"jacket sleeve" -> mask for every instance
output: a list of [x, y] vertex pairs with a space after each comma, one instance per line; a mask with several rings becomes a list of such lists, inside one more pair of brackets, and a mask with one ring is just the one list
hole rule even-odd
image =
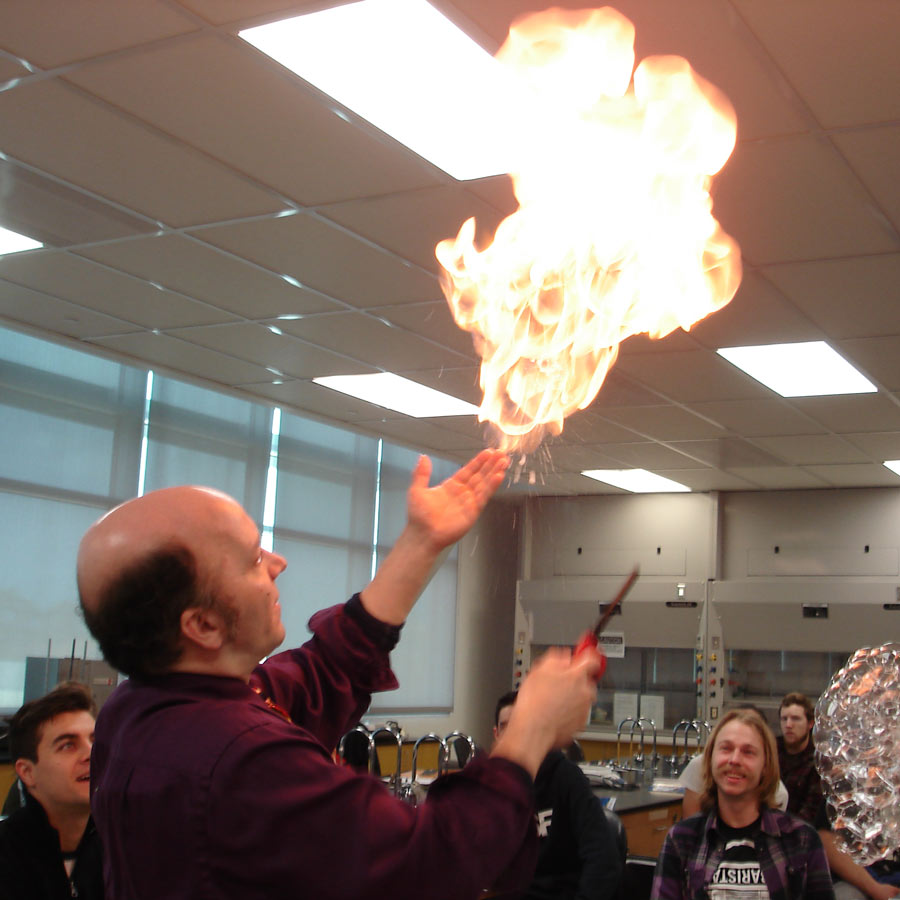
[[577, 845], [578, 856], [581, 863], [581, 875], [574, 900], [613, 900], [617, 895], [623, 873], [618, 851], [600, 801], [595, 797], [585, 776], [575, 765], [566, 767], [569, 773], [566, 799]]
[[314, 636], [302, 647], [277, 654], [256, 669], [251, 677], [251, 685], [290, 715], [291, 720], [317, 737], [329, 751], [335, 747], [343, 733], [357, 724], [369, 705], [372, 693], [396, 689], [399, 685], [390, 667], [389, 652], [396, 643], [400, 628], [379, 623], [363, 610], [357, 594], [348, 603], [317, 612], [308, 623]]
[[812, 824], [817, 821], [824, 804], [824, 800], [820, 777], [817, 771], [813, 765], [805, 780], [802, 803], [796, 813], [799, 817]]
[[334, 765], [315, 739], [298, 737], [287, 723], [243, 733], [217, 764], [205, 828], [211, 833], [210, 845], [217, 847], [217, 859], [209, 861], [208, 880], [214, 885], [228, 885], [235, 896], [256, 897], [310, 896], [322, 900], [344, 900], [349, 897], [389, 897], [393, 900], [457, 900], [476, 897], [511, 869], [527, 882], [533, 870], [537, 839], [533, 818], [533, 787], [527, 772], [501, 758], [478, 758], [461, 771], [438, 779], [431, 787], [426, 801], [415, 809], [392, 796], [378, 779]]

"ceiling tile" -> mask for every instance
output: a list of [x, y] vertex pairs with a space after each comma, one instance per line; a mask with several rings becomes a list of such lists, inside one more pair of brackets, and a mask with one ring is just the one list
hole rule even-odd
[[799, 410], [818, 421], [831, 431], [841, 434], [860, 432], [882, 431], [886, 429], [900, 429], [900, 407], [882, 394], [872, 394], [847, 395], [816, 397], [792, 398], [790, 402]]
[[663, 445], [651, 442], [604, 444], [598, 448], [611, 459], [617, 460], [619, 464], [616, 468], [642, 468], [654, 471], [661, 468], [677, 469], [682, 468], [697, 468], [697, 461]]
[[615, 367], [608, 373], [597, 396], [587, 409], [604, 416], [607, 409], [625, 406], [658, 405], [665, 399], [661, 394], [651, 390], [644, 386], [637, 383], [622, 371], [617, 372]]
[[662, 469], [656, 470], [656, 474], [671, 479], [688, 487], [695, 492], [748, 490], [757, 487], [752, 483], [729, 472], [725, 472], [712, 468], [702, 469], [684, 469], [668, 470]]
[[772, 397], [752, 400], [719, 401], [692, 403], [690, 408], [700, 415], [713, 420], [733, 431], [746, 437], [754, 437], [764, 435], [780, 435], [820, 433], [825, 430], [820, 424], [791, 406], [784, 400], [773, 395]]
[[895, 242], [866, 203], [867, 197], [852, 172], [836, 153], [812, 136], [739, 145], [714, 187], [714, 213], [727, 231], [737, 240], [745, 257], [757, 265], [769, 263], [885, 252], [896, 250]]
[[254, 319], [272, 318], [286, 314], [307, 314], [337, 309], [339, 305], [315, 293], [293, 286], [277, 275], [248, 264], [243, 260], [185, 236], [169, 234], [104, 245], [79, 251], [82, 255], [226, 310]]
[[292, 0], [217, 0], [179, 0], [180, 4], [200, 15], [209, 22], [220, 24], [263, 16], [273, 20], [301, 14], [306, 11], [312, 11], [339, 4], [344, 0]]
[[822, 340], [825, 336], [822, 331], [810, 318], [790, 304], [768, 283], [755, 272], [745, 272], [738, 293], [728, 305], [704, 319], [690, 331], [691, 336], [703, 346], [709, 349], [785, 342]]
[[480, 179], [475, 179], [465, 182], [466, 191], [491, 206], [503, 217], [510, 215], [518, 208], [518, 202], [515, 195], [512, 179], [509, 175], [504, 174]]
[[686, 409], [671, 405], [663, 406], [609, 409], [604, 414], [606, 418], [635, 432], [646, 438], [662, 441], [675, 441], [693, 438], [712, 438], [724, 436], [724, 429], [709, 421], [701, 418]]
[[[895, 229], [900, 228], [900, 164], [900, 126], [894, 125], [851, 133], [835, 134], [832, 138], [878, 203], [879, 207], [892, 222]], [[893, 161], [893, 165], [886, 165], [886, 161]]]
[[414, 448], [425, 448], [440, 452], [445, 449], [458, 451], [463, 450], [472, 455], [482, 448], [482, 444], [463, 434], [441, 427], [441, 419], [417, 419], [405, 417], [401, 419], [376, 420], [359, 422], [360, 427], [367, 428], [397, 443]]
[[266, 380], [272, 377], [264, 368], [211, 351], [194, 344], [161, 334], [144, 333], [107, 337], [97, 337], [93, 342], [155, 367], [161, 365], [176, 375], [181, 374], [202, 379], [214, 384], [235, 385]]
[[444, 365], [454, 367], [467, 363], [465, 359], [448, 350], [444, 350], [434, 344], [409, 333], [382, 323], [379, 319], [357, 313], [340, 313], [333, 315], [314, 317], [280, 323], [284, 331], [326, 348], [346, 355], [356, 362], [366, 362], [378, 368], [398, 373]]
[[7, 282], [0, 282], [0, 316], [13, 324], [24, 324], [42, 329], [53, 334], [84, 338], [99, 335], [117, 334], [133, 329], [133, 325], [82, 306], [62, 300]]
[[512, 497], [521, 496], [560, 496], [610, 494], [625, 494], [622, 490], [585, 477], [578, 474], [549, 472], [542, 469], [525, 468], [504, 487], [504, 495]]
[[604, 412], [603, 416], [595, 414], [589, 410], [575, 412], [565, 420], [562, 438], [566, 443], [574, 445], [585, 444], [620, 443], [628, 443], [636, 440], [640, 437], [637, 433], [610, 420], [609, 411]]
[[74, 190], [52, 179], [0, 158], [0, 183], [2, 187], [2, 203], [0, 207], [0, 225], [39, 241], [46, 246], [58, 247], [126, 237], [153, 231], [157, 226], [144, 219], [134, 216], [99, 199]]
[[52, 68], [150, 41], [155, 41], [194, 30], [197, 26], [190, 17], [173, 6], [157, 3], [122, 3], [118, 0], [70, 0], [61, 4], [54, 0], [28, 0], [28, 2], [3, 4], [3, 49], [46, 69]]
[[238, 224], [199, 229], [195, 233], [198, 238], [258, 264], [274, 272], [292, 276], [305, 286], [358, 308], [392, 305], [400, 303], [440, 299], [441, 294], [437, 279], [405, 264], [393, 255], [376, 249], [305, 213]]
[[616, 364], [624, 373], [640, 383], [658, 391], [669, 399], [684, 403], [714, 400], [754, 399], [769, 391], [713, 352], [705, 350], [622, 357]]
[[820, 488], [828, 486], [829, 482], [804, 469], [797, 467], [782, 466], [784, 467], [772, 467], [736, 468], [731, 470], [733, 474], [744, 479], [758, 488], [777, 490]]
[[835, 342], [835, 349], [842, 355], [880, 385], [890, 391], [900, 390], [900, 335], [852, 339]]
[[844, 435], [845, 439], [862, 450], [871, 459], [877, 461], [893, 460], [900, 459], [900, 431], [882, 432], [851, 434]]
[[777, 465], [784, 461], [753, 444], [738, 438], [719, 438], [721, 439], [702, 441], [698, 440], [670, 442], [669, 446], [691, 458], [717, 468], [730, 470]]
[[592, 469], [619, 469], [624, 467], [620, 461], [604, 454], [605, 445], [594, 445], [569, 443], [543, 445], [540, 451], [534, 454], [535, 460], [540, 460], [546, 470], [550, 472], [579, 472]]
[[808, 467], [809, 471], [813, 473], [834, 487], [848, 487], [879, 486], [900, 487], [900, 477], [882, 465], [874, 464], [866, 465], [835, 465], [813, 466]]
[[[141, 125], [100, 103], [54, 81], [44, 80], [0, 93], [0, 118], [4, 123], [4, 151], [9, 155], [65, 179], [104, 198], [126, 206], [134, 212], [176, 227], [274, 212], [285, 207], [274, 195], [251, 184], [247, 179], [203, 155]], [[140, 177], [135, 177], [134, 159], [143, 161]]]
[[482, 400], [482, 392], [479, 385], [479, 369], [470, 367], [450, 368], [445, 368], [430, 370], [417, 370], [396, 374], [403, 374], [412, 380], [480, 407]]
[[661, 338], [651, 338], [646, 332], [630, 336], [620, 343], [619, 355], [626, 356], [651, 353], [664, 353], [676, 351], [697, 349], [698, 345], [692, 334], [684, 331], [680, 327]]
[[261, 325], [240, 323], [226, 326], [181, 329], [169, 332], [173, 336], [254, 363], [265, 368], [270, 367], [277, 370], [270, 377], [309, 378], [339, 374], [359, 374], [370, 373], [375, 370], [369, 365], [349, 363], [345, 356], [340, 356], [304, 342], [288, 334], [276, 335]]
[[900, 95], [887, 87], [896, 85], [897, 73], [896, 37], [900, 32], [900, 5], [882, 0], [855, 0], [849, 8], [845, 0], [793, 0], [789, 4], [777, 0], [735, 0], [737, 8], [823, 126], [834, 127], [900, 118]]
[[474, 349], [472, 333], [464, 330], [456, 325], [447, 303], [443, 300], [435, 302], [378, 308], [371, 309], [372, 314], [442, 344], [460, 354], [468, 357], [480, 364], [480, 358]]
[[832, 338], [868, 337], [883, 333], [900, 334], [900, 254], [893, 253], [875, 256], [822, 260], [769, 267], [764, 270], [765, 277], [775, 284], [798, 307], [824, 330]]
[[756, 437], [756, 442], [769, 450], [784, 461], [793, 464], [808, 466], [842, 463], [867, 463], [871, 461], [866, 454], [839, 436], [833, 435], [798, 435], [778, 437]]
[[299, 381], [287, 381], [282, 384], [271, 384], [271, 373], [266, 372], [264, 381], [258, 384], [248, 383], [247, 388], [256, 395], [263, 397], [301, 416], [321, 416], [325, 421], [353, 423], [372, 418], [374, 406], [367, 403], [305, 380]]
[[435, 256], [435, 246], [440, 241], [455, 238], [462, 223], [472, 216], [477, 220], [476, 244], [481, 248], [491, 240], [503, 215], [458, 184], [364, 199], [318, 208], [322, 215], [437, 274], [442, 270]]
[[68, 79], [99, 97], [242, 172], [253, 172], [258, 181], [305, 205], [333, 202], [361, 195], [407, 190], [440, 183], [445, 177], [406, 148], [364, 123], [353, 124], [335, 114], [330, 103], [321, 103], [321, 95], [291, 73], [239, 39], [206, 34], [193, 39], [148, 47], [139, 53], [94, 62], [66, 75]]
[[141, 279], [129, 276], [68, 253], [52, 251], [39, 252], [0, 257], [0, 278], [67, 300], [75, 302], [148, 329], [164, 329], [234, 321], [234, 316], [219, 309], [166, 290], [161, 290]]

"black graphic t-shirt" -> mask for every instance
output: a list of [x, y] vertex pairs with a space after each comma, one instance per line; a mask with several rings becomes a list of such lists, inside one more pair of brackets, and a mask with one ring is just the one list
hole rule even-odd
[[769, 900], [770, 896], [761, 869], [755, 839], [759, 832], [760, 819], [758, 818], [748, 826], [733, 829], [720, 821], [718, 827], [725, 844], [724, 854], [720, 863], [707, 890], [708, 900]]

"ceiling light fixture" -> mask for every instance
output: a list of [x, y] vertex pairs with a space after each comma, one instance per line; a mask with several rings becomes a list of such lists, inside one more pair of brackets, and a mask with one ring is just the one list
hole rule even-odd
[[0, 226], [0, 255], [4, 255], [23, 251], [43, 247], [43, 243], [23, 235]]
[[877, 392], [876, 386], [824, 341], [723, 348], [718, 349], [717, 353], [750, 376], [784, 397], [818, 396]]
[[635, 493], [689, 492], [690, 488], [672, 480], [655, 474], [643, 469], [627, 469], [623, 470], [585, 470], [580, 474], [593, 479]]
[[900, 476], [900, 460], [888, 460], [883, 462], [884, 466], [896, 474]]
[[513, 139], [514, 91], [501, 64], [425, 0], [362, 0], [239, 31], [239, 36], [337, 101], [454, 177], [461, 180], [506, 173], [510, 170], [508, 149]]
[[417, 418], [425, 418], [470, 415], [478, 414], [478, 407], [392, 373], [377, 373], [364, 375], [328, 376], [312, 379], [315, 383], [379, 406]]

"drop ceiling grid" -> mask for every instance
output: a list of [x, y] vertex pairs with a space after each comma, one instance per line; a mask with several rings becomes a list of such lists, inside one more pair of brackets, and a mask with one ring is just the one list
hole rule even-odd
[[[361, 121], [348, 122], [336, 115], [329, 104], [315, 89], [237, 37], [202, 33], [193, 39], [144, 48], [142, 52], [84, 65], [66, 75], [68, 80], [174, 139], [264, 183], [302, 205], [316, 205], [355, 197], [433, 186], [447, 179], [430, 165]], [[178, 104], [170, 103], [171, 96], [178, 96]]]
[[[732, 0], [807, 105], [824, 128], [854, 126], [900, 118], [900, 94], [884, 88], [896, 86], [897, 64], [897, 36], [900, 32], [900, 5], [882, 0], [795, 0], [787, 4], [779, 0]], [[865, 58], [865, 67], [858, 64]]]
[[17, 283], [80, 305], [113, 315], [140, 328], [161, 330], [194, 325], [209, 325], [237, 321], [236, 316], [210, 304], [203, 303], [168, 290], [160, 290], [144, 279], [129, 275], [72, 254], [49, 251], [0, 258], [0, 278], [9, 283]]
[[41, 81], [0, 92], [0, 115], [4, 122], [4, 152], [72, 184], [173, 227], [273, 213], [285, 207], [274, 194], [248, 183], [245, 178], [193, 149], [180, 144], [57, 81]]
[[[433, 241], [451, 235], [470, 209], [487, 223], [510, 211], [514, 203], [505, 177], [458, 185], [369, 127], [337, 119], [313, 90], [233, 37], [237, 21], [287, 8], [281, 0], [168, 2], [160, 19], [117, 24], [116, 0], [96, 0], [109, 14], [90, 54], [54, 26], [48, 38], [36, 33], [42, 1], [33, 4], [31, 51], [70, 68], [0, 93], [0, 112], [11, 136], [1, 149], [80, 191], [86, 190], [188, 233], [78, 245], [76, 256], [55, 251], [21, 256], [6, 274], [0, 265], [0, 316], [41, 330], [94, 341], [103, 352], [154, 365], [377, 433], [380, 422], [395, 440], [461, 458], [484, 439], [475, 419], [417, 422], [328, 391], [305, 380], [320, 364], [355, 370], [401, 369], [424, 383], [454, 385], [452, 393], [479, 402], [471, 339], [452, 324], [433, 273]], [[741, 119], [739, 148], [715, 189], [715, 213], [742, 244], [747, 262], [744, 284], [731, 306], [695, 329], [660, 342], [631, 339], [592, 407], [543, 452], [542, 481], [525, 491], [619, 492], [551, 468], [566, 453], [680, 473], [695, 490], [797, 487], [900, 482], [876, 462], [900, 434], [900, 408], [892, 395], [783, 401], [714, 355], [717, 345], [826, 336], [896, 391], [897, 308], [898, 128], [872, 112], [896, 114], [897, 90], [860, 98], [858, 91], [869, 75], [841, 87], [832, 97], [815, 83], [816, 45], [846, 26], [837, 22], [795, 45], [780, 36], [781, 0], [689, 0], [668, 6], [625, 0], [620, 6], [638, 24], [639, 54], [682, 51], [734, 101]], [[537, 1], [500, 0], [484, 5], [463, 0], [455, 4], [485, 32]], [[855, 45], [877, 25], [872, 0], [863, 0], [842, 55], [856, 61]], [[278, 336], [249, 321], [269, 322], [293, 301], [292, 311], [310, 314]], [[876, 76], [895, 55], [879, 32], [871, 65]], [[285, 207], [285, 197], [296, 203], [328, 204], [290, 219], [271, 218]], [[709, 463], [728, 453], [755, 459], [755, 464], [719, 469]], [[827, 26], [838, 4], [825, 0], [816, 14], [806, 0], [795, 1]], [[129, 182], [122, 158], [105, 159], [98, 149], [128, 147]], [[307, 293], [277, 278], [286, 273], [316, 289]], [[331, 332], [328, 326], [358, 320], [365, 324]], [[772, 451], [785, 465], [759, 465]], [[275, 248], [263, 246], [262, 234], [277, 236]], [[286, 372], [279, 386], [267, 366]], [[306, 165], [295, 165], [297, 139]], [[70, 140], [46, 141], [62, 130]], [[166, 334], [138, 333], [161, 325]], [[690, 31], [702, 15], [705, 31]], [[333, 314], [333, 307], [364, 312]]]
[[252, 265], [238, 255], [223, 251], [189, 235], [165, 234], [150, 237], [79, 249], [80, 255], [131, 275], [176, 291], [248, 319], [272, 318], [285, 314], [309, 314], [339, 310], [341, 306], [321, 295], [291, 285], [273, 271]]
[[61, 4], [56, 0], [28, 0], [28, 3], [4, 3], [3, 18], [3, 49], [43, 69], [51, 69], [194, 31], [198, 26], [193, 16], [172, 3], [122, 2], [118, 0], [69, 0]]

